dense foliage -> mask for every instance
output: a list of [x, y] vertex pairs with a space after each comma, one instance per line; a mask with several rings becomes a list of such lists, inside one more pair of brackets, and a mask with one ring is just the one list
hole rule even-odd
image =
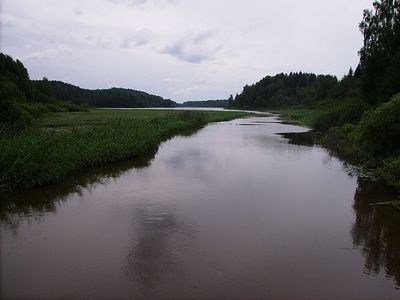
[[4, 83], [5, 82], [11, 82], [15, 84], [20, 94], [29, 99], [32, 97], [32, 90], [27, 69], [24, 66], [19, 60], [13, 60], [10, 56], [0, 53], [0, 82]]
[[[153, 95], [140, 91], [130, 89], [116, 88], [91, 90], [82, 88], [59, 81], [50, 81], [49, 83], [56, 98], [64, 101], [68, 101], [79, 104], [87, 104], [96, 107], [121, 108], [144, 107], [174, 107], [178, 105], [174, 101], [165, 99], [161, 97]], [[34, 86], [40, 86], [44, 81], [33, 81]]]
[[29, 78], [28, 72], [24, 66], [19, 60], [15, 60], [7, 55], [0, 53], [0, 127], [7, 127], [18, 131], [26, 128], [32, 123], [32, 119], [43, 115], [49, 112], [70, 111], [82, 111], [87, 110], [87, 106], [77, 105], [70, 102], [60, 101], [55, 98], [51, 87], [46, 77], [38, 85], [33, 85]]
[[360, 52], [360, 57], [359, 72], [362, 79], [364, 95], [370, 103], [376, 103], [385, 101], [394, 94], [400, 92], [400, 0], [384, 0], [373, 2], [373, 10], [364, 10], [364, 15], [360, 27], [364, 37], [364, 45]]
[[267, 76], [257, 83], [250, 86], [246, 85], [241, 94], [236, 96], [233, 103], [233, 107], [248, 108], [265, 108], [300, 105], [308, 105], [318, 100], [323, 100], [332, 95], [336, 86], [338, 81], [336, 77], [328, 75], [320, 75], [298, 72], [300, 73], [280, 74], [273, 76]]
[[0, 125], [10, 127], [12, 127], [17, 130], [26, 128], [30, 124], [32, 120], [31, 116], [28, 111], [24, 108], [24, 104], [26, 101], [25, 95], [22, 90], [18, 88], [18, 87], [14, 82], [4, 81], [0, 83]]
[[378, 175], [383, 178], [392, 185], [400, 187], [400, 94], [396, 94], [390, 101], [379, 106], [375, 109], [365, 112], [360, 122], [355, 125], [347, 124], [337, 127], [330, 128], [324, 135], [321, 143], [340, 156], [358, 162], [369, 168], [376, 169]]
[[363, 150], [370, 157], [384, 158], [388, 156], [396, 155], [396, 156], [400, 155], [400, 93], [392, 98], [389, 102], [385, 103], [374, 110], [364, 114], [363, 118], [359, 124], [359, 140], [360, 146]]

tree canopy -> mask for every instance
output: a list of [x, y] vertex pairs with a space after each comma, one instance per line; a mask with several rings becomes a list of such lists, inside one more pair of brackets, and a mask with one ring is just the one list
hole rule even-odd
[[400, 92], [400, 0], [383, 0], [373, 2], [373, 10], [364, 10], [362, 22], [360, 24], [360, 29], [364, 38], [364, 43], [360, 53], [360, 58], [359, 71], [362, 78], [364, 95], [370, 103], [374, 103], [386, 101], [393, 95]]

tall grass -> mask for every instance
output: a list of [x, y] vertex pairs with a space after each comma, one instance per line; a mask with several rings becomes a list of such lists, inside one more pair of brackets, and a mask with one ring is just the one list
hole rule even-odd
[[283, 108], [279, 109], [266, 109], [266, 111], [269, 111], [275, 113], [280, 114], [283, 119], [284, 120], [292, 123], [295, 124], [306, 126], [312, 128], [314, 125], [316, 121], [324, 112], [324, 111], [320, 109], [300, 108]]
[[[0, 189], [26, 188], [50, 183], [61, 180], [70, 174], [86, 167], [146, 156], [155, 152], [162, 141], [174, 135], [190, 129], [197, 129], [209, 122], [227, 120], [247, 115], [245, 113], [235, 112], [211, 112], [177, 111], [146, 113], [146, 117], [140, 117], [140, 112], [128, 115], [120, 114], [124, 117], [115, 117], [121, 115], [114, 111], [106, 112], [97, 111], [93, 115], [98, 117], [88, 123], [83, 112], [80, 116], [80, 122], [72, 122], [67, 118], [63, 121], [62, 114], [56, 117], [61, 125], [52, 129], [40, 127], [33, 128], [17, 134], [4, 129], [0, 132]], [[106, 123], [101, 120], [102, 115], [108, 116]]]

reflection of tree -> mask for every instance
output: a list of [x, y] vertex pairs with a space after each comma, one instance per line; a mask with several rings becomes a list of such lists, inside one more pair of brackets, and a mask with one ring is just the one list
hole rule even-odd
[[369, 273], [377, 274], [383, 269], [388, 277], [393, 278], [397, 285], [400, 286], [400, 211], [392, 206], [370, 205], [377, 202], [392, 201], [397, 200], [397, 193], [385, 186], [375, 182], [359, 179], [357, 188], [354, 199], [354, 208], [356, 215], [356, 219], [351, 232], [354, 245], [361, 248], [365, 261], [365, 268]]
[[37, 188], [6, 193], [7, 192], [0, 193], [0, 222], [9, 228], [15, 230], [23, 219], [27, 217], [31, 217], [38, 219], [45, 214], [55, 212], [58, 205], [64, 201], [68, 196], [74, 193], [82, 193], [83, 189], [90, 189], [98, 185], [104, 185], [108, 184], [110, 180], [120, 177], [124, 173], [128, 171], [132, 168], [138, 168], [147, 167], [154, 155], [140, 160], [130, 161], [94, 168], [71, 177], [63, 183], [53, 185], [43, 188]]
[[296, 132], [280, 133], [276, 133], [279, 135], [287, 139], [289, 144], [307, 146], [314, 146], [316, 143], [317, 138], [318, 134], [311, 130], [310, 131], [302, 132]]
[[177, 251], [181, 251], [186, 241], [190, 238], [194, 236], [194, 231], [190, 225], [186, 222], [182, 222], [177, 210], [167, 205], [145, 205], [136, 208], [134, 215], [134, 220], [138, 230], [138, 238], [134, 240], [128, 250], [126, 270], [128, 276], [138, 283], [143, 293], [149, 294], [157, 284], [161, 281], [163, 276], [170, 276], [175, 273], [178, 266], [175, 258], [179, 256]]

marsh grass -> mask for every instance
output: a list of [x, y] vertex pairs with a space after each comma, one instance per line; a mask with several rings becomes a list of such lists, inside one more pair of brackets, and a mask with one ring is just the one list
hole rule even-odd
[[11, 132], [4, 128], [0, 131], [0, 189], [28, 188], [47, 184], [61, 180], [71, 174], [88, 167], [105, 164], [128, 159], [143, 157], [155, 152], [161, 142], [175, 135], [200, 128], [209, 122], [229, 120], [247, 115], [246, 113], [236, 112], [169, 111], [151, 110], [93, 110], [86, 113], [61, 113], [52, 115], [37, 122], [35, 127], [20, 133]]

